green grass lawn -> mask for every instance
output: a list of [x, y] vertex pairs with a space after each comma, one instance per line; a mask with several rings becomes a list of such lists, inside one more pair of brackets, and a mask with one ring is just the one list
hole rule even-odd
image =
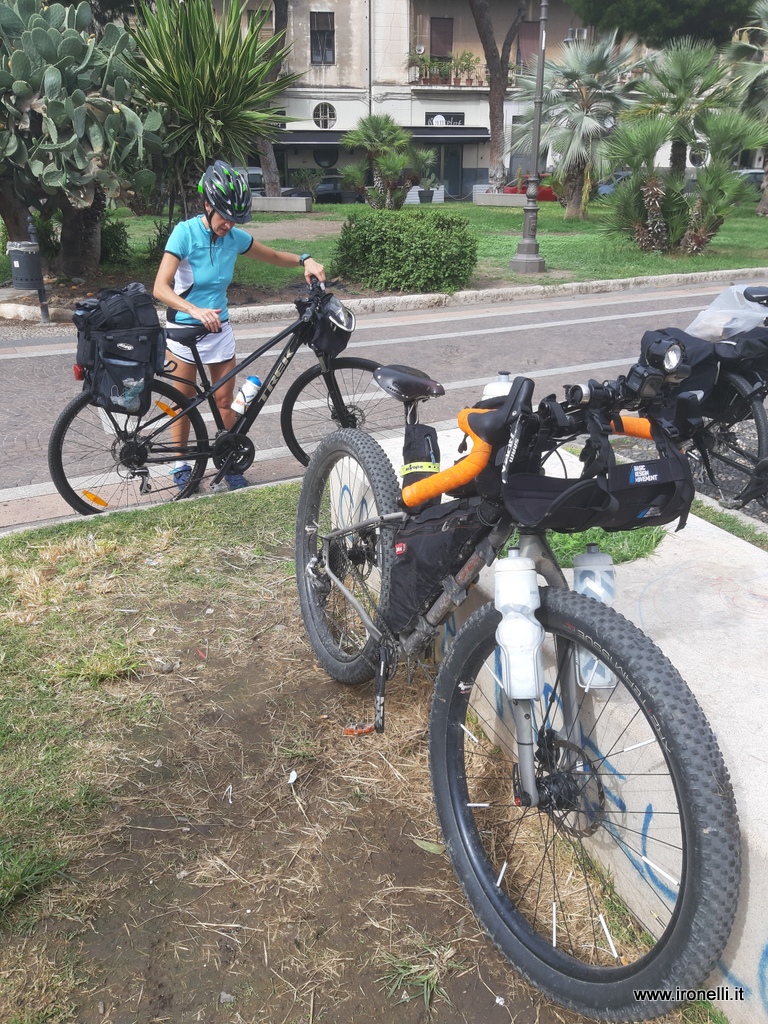
[[[523, 210], [515, 208], [476, 207], [471, 204], [451, 204], [451, 209], [466, 217], [479, 239], [479, 260], [470, 287], [478, 287], [490, 280], [500, 284], [539, 283], [609, 279], [756, 267], [768, 265], [765, 220], [756, 216], [754, 203], [743, 205], [730, 214], [720, 232], [703, 254], [691, 257], [643, 254], [631, 243], [604, 234], [604, 213], [598, 202], [593, 202], [586, 221], [565, 220], [563, 208], [553, 203], [540, 203], [537, 237], [547, 271], [535, 276], [516, 274], [508, 267], [522, 235]], [[124, 209], [115, 214], [128, 225], [132, 256], [127, 265], [104, 265], [104, 273], [121, 279], [151, 281], [154, 276], [154, 263], [148, 264], [147, 245], [156, 236], [160, 217], [134, 216]], [[308, 214], [256, 214], [253, 224], [293, 222], [300, 216], [307, 226], [302, 244], [311, 244], [312, 252], [333, 274], [334, 235], [312, 233], [312, 223], [337, 222], [340, 229], [351, 208], [347, 205], [319, 204]], [[295, 272], [248, 260], [238, 260], [234, 283], [254, 285], [268, 290], [278, 290], [295, 279]], [[302, 248], [295, 238], [276, 238], [267, 243], [274, 248], [298, 251]], [[0, 279], [11, 277], [6, 255], [0, 256]], [[424, 208], [424, 216], [429, 217], [432, 208]]]

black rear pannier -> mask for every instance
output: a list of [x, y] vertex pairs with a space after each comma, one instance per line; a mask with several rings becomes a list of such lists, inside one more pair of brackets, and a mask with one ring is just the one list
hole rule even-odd
[[163, 367], [165, 358], [165, 335], [151, 297], [141, 283], [132, 283], [121, 289], [104, 289], [94, 298], [77, 303], [73, 317], [78, 333], [77, 364], [89, 371], [87, 376], [94, 404], [113, 412], [143, 415], [149, 407], [152, 377]]
[[480, 500], [458, 499], [428, 507], [405, 522], [394, 536], [395, 558], [391, 575], [389, 610], [386, 616], [388, 626], [396, 635], [413, 627], [416, 617], [425, 605], [439, 596], [443, 580], [458, 571], [481, 540], [493, 529], [479, 520], [475, 509]]

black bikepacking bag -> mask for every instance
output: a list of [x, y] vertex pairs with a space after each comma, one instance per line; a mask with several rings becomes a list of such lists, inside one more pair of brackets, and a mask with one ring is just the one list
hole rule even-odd
[[[436, 430], [433, 426], [417, 423], [407, 423], [405, 427], [403, 450], [403, 465], [401, 469], [402, 487], [407, 487], [440, 471], [440, 449]], [[424, 503], [421, 507], [440, 503], [441, 498], [439, 496]]]
[[478, 544], [493, 529], [479, 520], [476, 511], [480, 498], [473, 501], [458, 499], [437, 505], [429, 506], [411, 518], [399, 528], [394, 537], [395, 557], [391, 575], [389, 610], [386, 616], [387, 625], [396, 635], [412, 628], [419, 612], [440, 595], [443, 580], [459, 570]]
[[661, 458], [638, 463], [616, 464], [612, 446], [598, 425], [592, 433], [593, 445], [599, 446], [599, 457], [579, 480], [563, 479], [527, 473], [510, 474], [503, 488], [504, 506], [520, 526], [547, 529], [565, 533], [582, 531], [599, 526], [606, 531], [626, 531], [645, 526], [664, 525], [679, 518], [678, 530], [684, 526], [694, 495], [694, 487], [687, 458], [656, 431]]

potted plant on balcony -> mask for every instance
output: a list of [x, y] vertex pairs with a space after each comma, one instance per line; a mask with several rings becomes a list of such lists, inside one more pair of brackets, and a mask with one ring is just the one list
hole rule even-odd
[[471, 51], [466, 50], [461, 53], [457, 62], [461, 74], [465, 76], [467, 85], [470, 86], [474, 84], [474, 80], [479, 71], [482, 62], [481, 58], [477, 56]]
[[452, 84], [455, 86], [461, 86], [461, 76], [463, 72], [463, 68], [462, 55], [458, 55], [451, 58], [451, 66]]

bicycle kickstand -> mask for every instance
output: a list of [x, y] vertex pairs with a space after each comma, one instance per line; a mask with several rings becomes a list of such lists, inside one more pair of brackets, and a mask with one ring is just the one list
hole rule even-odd
[[385, 644], [380, 647], [379, 663], [375, 677], [374, 692], [375, 696], [374, 703], [374, 728], [377, 733], [383, 733], [385, 724], [385, 687], [389, 669], [389, 651]]
[[385, 689], [386, 681], [390, 673], [391, 663], [391, 654], [387, 646], [382, 643], [379, 652], [379, 661], [374, 682], [374, 723], [357, 722], [346, 726], [343, 731], [344, 736], [360, 736], [370, 734], [374, 732], [380, 733], [384, 731], [385, 717]]

